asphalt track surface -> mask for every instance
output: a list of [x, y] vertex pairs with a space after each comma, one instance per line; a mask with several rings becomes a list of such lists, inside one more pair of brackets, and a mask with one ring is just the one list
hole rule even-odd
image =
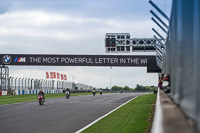
[[67, 99], [65, 97], [53, 99], [48, 99], [43, 106], [40, 106], [37, 101], [20, 103], [19, 104], [3, 105], [0, 106], [0, 133], [73, 133], [86, 126], [95, 120], [116, 108], [122, 104], [135, 97], [146, 93], [127, 93], [119, 94], [107, 94], [92, 96], [93, 95], [78, 96], [74, 96]]

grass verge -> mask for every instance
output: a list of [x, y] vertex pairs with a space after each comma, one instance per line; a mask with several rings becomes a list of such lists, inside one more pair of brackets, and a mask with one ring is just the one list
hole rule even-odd
[[149, 128], [151, 127], [151, 123], [150, 120], [153, 114], [153, 109], [152, 104], [154, 104], [156, 100], [156, 95], [154, 94], [148, 94], [146, 95], [142, 95], [131, 101], [127, 104], [123, 106], [106, 117], [102, 119], [93, 125], [82, 132], [83, 133], [145, 133], [149, 132]]
[[[32, 101], [36, 101], [37, 99], [37, 94], [28, 94], [26, 95], [14, 95], [4, 96], [0, 96], [0, 105], [10, 104], [23, 102]], [[45, 99], [49, 99], [54, 98], [63, 97], [66, 95], [63, 93], [57, 93], [53, 94], [45, 94]], [[86, 95], [92, 95], [92, 93], [71, 93], [71, 96]]]

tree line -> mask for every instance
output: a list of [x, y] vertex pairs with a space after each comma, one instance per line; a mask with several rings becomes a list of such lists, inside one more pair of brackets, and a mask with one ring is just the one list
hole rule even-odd
[[137, 84], [135, 88], [131, 88], [127, 86], [121, 87], [120, 86], [116, 86], [116, 85], [111, 88], [112, 91], [121, 91], [119, 90], [128, 91], [153, 91], [158, 87], [154, 86], [145, 86]]

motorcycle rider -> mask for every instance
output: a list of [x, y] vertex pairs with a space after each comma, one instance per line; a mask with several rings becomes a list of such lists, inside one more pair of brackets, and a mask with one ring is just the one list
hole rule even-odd
[[70, 97], [70, 89], [68, 87], [65, 92], [66, 96], [68, 94]]
[[44, 101], [45, 101], [44, 93], [41, 89], [38, 94], [39, 97], [40, 93], [43, 97]]
[[96, 90], [94, 87], [92, 91], [93, 95], [94, 96], [95, 96]]
[[100, 95], [102, 95], [102, 91], [103, 91], [101, 87], [99, 91], [100, 93]]

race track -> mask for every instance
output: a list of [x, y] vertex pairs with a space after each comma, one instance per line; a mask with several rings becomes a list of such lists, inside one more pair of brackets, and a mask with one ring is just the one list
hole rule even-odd
[[70, 99], [66, 99], [65, 97], [53, 99], [46, 100], [45, 104], [42, 106], [39, 105], [37, 101], [31, 102], [27, 102], [16, 104], [8, 105], [4, 105], [0, 106], [0, 133], [73, 133], [84, 127], [98, 118], [102, 116], [124, 103], [136, 96], [144, 94], [145, 93], [125, 93], [121, 94], [107, 94], [92, 96], [93, 95], [78, 96], [70, 97]]

